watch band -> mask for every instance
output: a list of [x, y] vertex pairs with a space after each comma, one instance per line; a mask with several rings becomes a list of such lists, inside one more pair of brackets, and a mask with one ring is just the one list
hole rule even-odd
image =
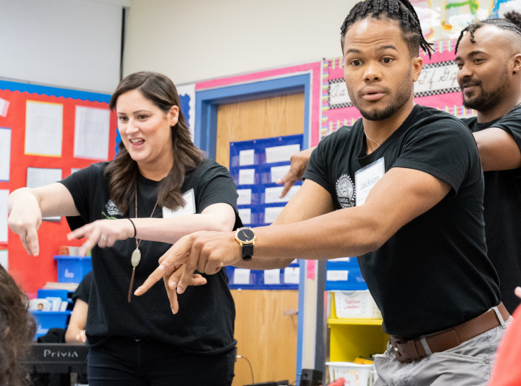
[[245, 261], [251, 261], [252, 259], [253, 251], [254, 247], [253, 244], [242, 244], [242, 259]]

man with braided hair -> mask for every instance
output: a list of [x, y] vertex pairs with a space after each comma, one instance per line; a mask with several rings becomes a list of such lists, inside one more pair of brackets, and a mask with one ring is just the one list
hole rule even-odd
[[[486, 254], [485, 230], [483, 218], [483, 179], [477, 146], [471, 133], [461, 121], [450, 115], [431, 108], [415, 105], [413, 101], [414, 82], [419, 78], [423, 65], [418, 49], [432, 50], [422, 36], [418, 16], [407, 0], [366, 0], [355, 5], [342, 26], [341, 39], [344, 61], [344, 76], [351, 101], [362, 112], [362, 118], [351, 128], [342, 128], [325, 138], [312, 154], [302, 187], [286, 206], [271, 227], [241, 228], [236, 232], [198, 232], [182, 238], [160, 259], [160, 266], [134, 294], [141, 295], [161, 279], [180, 294], [186, 289], [188, 276], [196, 269], [201, 273], [214, 274], [226, 265], [252, 269], [285, 268], [294, 258], [327, 259], [356, 255], [366, 282], [383, 315], [383, 328], [392, 336], [387, 351], [375, 359], [379, 385], [467, 385], [478, 386], [487, 384], [495, 351], [510, 316], [500, 301], [497, 274]], [[184, 273], [175, 270], [184, 263]]]
[[463, 104], [478, 111], [477, 117], [462, 120], [471, 128], [477, 142], [485, 179], [484, 213], [488, 251], [488, 255], [497, 270], [500, 281], [501, 299], [512, 314], [521, 301], [514, 293], [515, 287], [521, 285], [521, 82], [521, 14], [515, 12], [505, 13], [505, 19], [488, 19], [470, 25], [461, 32], [456, 47], [458, 71], [458, 82], [462, 90]]
[[[484, 212], [488, 255], [497, 270], [500, 281], [501, 298], [509, 312], [512, 314], [521, 301], [514, 293], [514, 289], [521, 284], [521, 217], [517, 214], [521, 213], [521, 72], [518, 68], [521, 55], [521, 13], [512, 11], [505, 14], [503, 19], [488, 19], [470, 25], [461, 32], [456, 47], [456, 62], [459, 67], [458, 78], [465, 107], [477, 110], [479, 116], [462, 120], [471, 129], [477, 142], [485, 178]], [[310, 148], [292, 156], [290, 172], [279, 182], [285, 184], [282, 196], [286, 194], [296, 181], [301, 178], [314, 148]]]

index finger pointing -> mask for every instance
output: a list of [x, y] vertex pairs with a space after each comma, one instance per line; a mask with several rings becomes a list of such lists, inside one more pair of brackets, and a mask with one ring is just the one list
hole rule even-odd
[[156, 283], [163, 278], [167, 271], [171, 272], [176, 263], [179, 264], [182, 258], [186, 257], [188, 251], [190, 251], [192, 238], [186, 236], [182, 238], [163, 255], [159, 260], [160, 264], [158, 268], [152, 272], [146, 280], [134, 293], [137, 297], [145, 293]]
[[134, 293], [134, 295], [139, 296], [143, 295], [145, 293], [156, 283], [160, 280], [162, 279], [165, 274], [166, 270], [166, 266], [162, 264], [152, 272], [143, 284], [139, 287], [138, 287]]
[[27, 231], [26, 240], [31, 252], [34, 256], [38, 256], [39, 254], [39, 247], [38, 236], [37, 232], [35, 228], [31, 228]]

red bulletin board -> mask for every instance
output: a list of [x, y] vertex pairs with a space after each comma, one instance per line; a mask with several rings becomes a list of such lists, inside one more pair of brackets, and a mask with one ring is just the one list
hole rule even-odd
[[[0, 98], [9, 103], [6, 114], [0, 114], [0, 127], [11, 129], [10, 178], [8, 182], [0, 182], [0, 188], [11, 192], [26, 185], [28, 167], [52, 168], [58, 168], [62, 170], [62, 177], [66, 179], [71, 173], [71, 168], [84, 168], [93, 163], [105, 160], [75, 158], [73, 155], [75, 126], [75, 114], [76, 106], [80, 106], [107, 109], [110, 95], [18, 83], [14, 82], [0, 81]], [[58, 254], [59, 247], [65, 245], [82, 245], [80, 240], [71, 242], [67, 241], [66, 234], [70, 231], [66, 219], [54, 222], [44, 221], [39, 230], [40, 255], [35, 257], [27, 254], [18, 236], [9, 229], [8, 234], [8, 244], [0, 244], [0, 249], [8, 249], [8, 266], [9, 272], [15, 279], [30, 295], [34, 294], [48, 282], [57, 282], [57, 272], [56, 263], [53, 257]], [[27, 101], [34, 101], [63, 104], [63, 114], [62, 153], [60, 157], [37, 156], [24, 154], [25, 144], [26, 118], [26, 109]], [[109, 160], [115, 156], [117, 125], [115, 113], [112, 113], [110, 118], [109, 153]]]

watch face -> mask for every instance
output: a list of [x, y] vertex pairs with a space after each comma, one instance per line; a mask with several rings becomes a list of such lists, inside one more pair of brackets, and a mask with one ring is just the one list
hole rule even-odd
[[240, 229], [238, 233], [237, 234], [238, 239], [242, 242], [249, 242], [253, 240], [255, 236], [253, 231], [252, 230], [248, 228], [243, 228], [245, 229]]

